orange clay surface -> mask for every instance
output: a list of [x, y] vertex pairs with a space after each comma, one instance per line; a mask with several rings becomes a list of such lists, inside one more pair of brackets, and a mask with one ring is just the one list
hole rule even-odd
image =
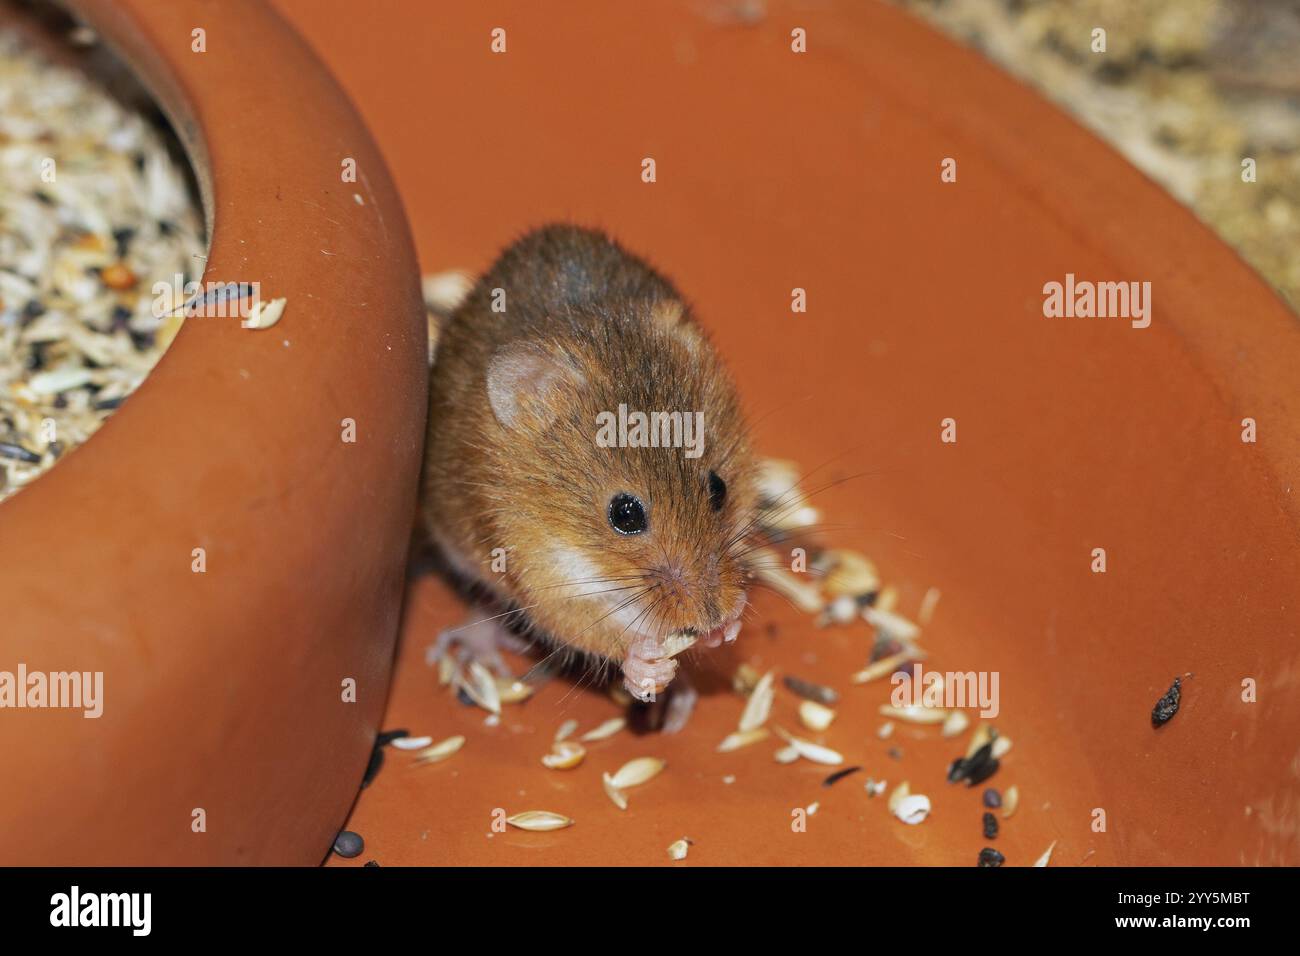
[[[929, 586], [943, 595], [922, 640], [936, 669], [998, 671], [1002, 730], [1015, 744], [990, 786], [1019, 786], [1022, 804], [994, 843], [1012, 865], [1028, 865], [1054, 840], [1053, 864], [1298, 863], [1300, 516], [1295, 493], [1300, 466], [1300, 328], [1267, 287], [1188, 213], [1070, 119], [984, 62], [886, 5], [774, 3], [754, 26], [711, 20], [712, 4], [388, 4], [361, 18], [345, 0], [276, 0], [353, 96], [389, 160], [412, 222], [423, 270], [481, 267], [524, 228], [559, 218], [604, 226], [670, 275], [691, 299], [739, 381], [763, 452], [818, 469], [811, 486], [855, 475], [814, 497], [830, 526], [825, 539], [869, 554], [912, 617]], [[618, 711], [604, 694], [559, 678], [493, 726], [441, 688], [421, 657], [439, 629], [461, 622], [465, 608], [437, 578], [413, 582], [384, 727], [468, 740], [460, 754], [418, 770], [395, 750], [346, 823], [367, 840], [363, 856], [334, 864], [670, 864], [665, 848], [682, 836], [695, 841], [684, 864], [973, 865], [982, 846], [980, 792], [945, 783], [945, 767], [967, 742], [901, 724], [888, 743], [875, 736], [888, 685], [850, 686], [870, 647], [866, 625], [822, 631], [778, 598], [760, 593], [738, 644], [697, 661], [705, 692], [692, 724], [680, 737], [624, 733], [592, 746], [584, 766], [562, 773], [540, 765], [558, 725], [574, 717], [585, 731]], [[772, 740], [729, 755], [714, 752], [743, 710], [728, 678], [741, 661], [834, 686], [844, 698], [823, 742], [865, 770], [824, 789], [825, 766], [774, 763]], [[1071, 272], [1087, 280], [1152, 281], [1152, 327], [1134, 330], [1124, 319], [1044, 318], [1042, 286]], [[862, 789], [866, 777], [909, 782], [934, 802], [929, 820], [906, 827]], [[666, 758], [669, 767], [618, 811], [603, 793], [599, 775], [643, 754]], [[558, 833], [491, 832], [494, 811], [555, 810], [577, 821]], [[1176, 675], [1187, 674], [1181, 713], [1156, 732], [1149, 711]], [[795, 697], [780, 688], [772, 722], [796, 729]], [[820, 802], [803, 833], [792, 832], [792, 810]], [[490, 54], [490, 29], [507, 28], [508, 53]], [[807, 28], [808, 54], [790, 52], [790, 29]], [[1242, 444], [1240, 421], [1258, 419], [1259, 442]], [[807, 289], [808, 313], [790, 313], [792, 288]], [[940, 183], [943, 158], [958, 159], [958, 182]], [[944, 417], [958, 421], [957, 444], [939, 442]], [[645, 156], [657, 159], [657, 183], [639, 180]], [[1107, 573], [1089, 571], [1095, 547], [1107, 549]], [[1258, 703], [1241, 702], [1244, 678], [1257, 681]]]

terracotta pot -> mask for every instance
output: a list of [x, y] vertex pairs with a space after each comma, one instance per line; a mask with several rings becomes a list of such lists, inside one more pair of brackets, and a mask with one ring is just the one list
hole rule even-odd
[[[145, 383], [86, 445], [0, 508], [0, 669], [103, 671], [103, 716], [56, 710], [0, 711], [0, 746], [7, 784], [0, 792], [0, 859], [9, 864], [319, 863], [357, 793], [387, 690], [425, 416], [425, 328], [415, 260], [404, 214], [379, 152], [343, 92], [286, 23], [262, 3], [240, 0], [215, 5], [194, 0], [77, 0], [70, 5], [132, 66], [170, 117], [195, 167], [212, 236], [205, 281], [260, 281], [264, 298], [287, 297], [285, 317], [272, 330], [246, 331], [236, 319], [191, 319]], [[206, 29], [206, 53], [191, 52], [191, 30]], [[357, 183], [340, 181], [344, 158], [357, 161]], [[206, 550], [206, 573], [191, 571], [195, 548]], [[356, 443], [341, 440], [344, 418], [356, 421]], [[356, 681], [356, 703], [343, 701], [347, 680]], [[198, 809], [205, 814], [206, 832], [194, 829]]]
[[[1055, 839], [1054, 864], [1300, 863], [1296, 607], [1300, 606], [1300, 325], [1261, 280], [1171, 198], [1065, 115], [985, 62], [884, 3], [772, 4], [755, 25], [719, 24], [694, 0], [642, 9], [620, 4], [519, 4], [489, 13], [472, 4], [405, 3], [361, 23], [345, 0], [276, 0], [347, 85], [393, 161], [426, 270], [482, 266], [521, 229], [556, 217], [603, 225], [660, 264], [692, 299], [738, 377], [764, 451], [820, 468], [812, 485], [860, 474], [816, 496], [837, 541], [873, 555], [911, 615], [931, 585], [943, 594], [924, 641], [936, 669], [1000, 671], [1000, 727], [1015, 743], [990, 786], [1019, 785], [1023, 802], [995, 842], [1011, 864], [1029, 864]], [[762, 595], [734, 651], [701, 660], [706, 693], [693, 725], [679, 738], [619, 736], [593, 747], [583, 767], [561, 774], [539, 765], [557, 725], [575, 716], [586, 729], [615, 712], [603, 695], [558, 679], [493, 729], [439, 688], [420, 657], [431, 634], [465, 612], [434, 578], [422, 578], [413, 591], [387, 725], [469, 740], [451, 761], [411, 771], [391, 759], [350, 820], [380, 863], [668, 864], [667, 845], [683, 835], [696, 840], [686, 863], [973, 864], [982, 845], [980, 791], [947, 785], [943, 772], [966, 743], [900, 727], [888, 743], [874, 736], [890, 688], [847, 683], [866, 658], [863, 630], [817, 630], [778, 600]], [[825, 789], [826, 767], [775, 765], [767, 744], [724, 756], [713, 750], [741, 713], [725, 679], [741, 659], [837, 686], [845, 699], [825, 739], [864, 771]], [[1070, 272], [1084, 279], [1153, 282], [1154, 322], [1141, 330], [1120, 321], [1045, 319], [1042, 286]], [[604, 796], [598, 775], [644, 753], [665, 757], [670, 767], [619, 811]], [[935, 802], [930, 820], [905, 827], [862, 791], [864, 777], [909, 782]], [[494, 808], [566, 811], [578, 822], [564, 832], [488, 834]], [[1185, 672], [1183, 710], [1159, 732], [1151, 727], [1151, 705]], [[792, 808], [821, 802], [805, 833], [792, 833]], [[794, 286], [808, 289], [809, 313], [790, 314]], [[790, 53], [792, 27], [808, 30], [808, 54]], [[489, 52], [492, 27], [508, 30], [508, 53]], [[781, 695], [776, 720], [796, 727], [791, 696]], [[958, 420], [958, 444], [940, 443], [940, 421]], [[642, 157], [658, 159], [658, 183], [640, 181]], [[1240, 420], [1259, 421], [1259, 442], [1242, 444]], [[1107, 573], [1090, 572], [1092, 548], [1108, 549]], [[940, 162], [958, 159], [958, 183], [940, 182]], [[1242, 702], [1243, 679], [1257, 681], [1258, 702]]]

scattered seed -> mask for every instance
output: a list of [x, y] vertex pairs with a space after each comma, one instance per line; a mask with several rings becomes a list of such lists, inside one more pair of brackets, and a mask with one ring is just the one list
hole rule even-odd
[[917, 615], [919, 624], [926, 627], [931, 623], [933, 615], [939, 601], [941, 592], [936, 587], [931, 587], [926, 592], [923, 598]]
[[953, 783], [964, 781], [971, 787], [978, 785], [993, 775], [999, 767], [999, 761], [992, 756], [993, 740], [981, 746], [972, 756], [958, 758], [951, 763], [948, 772], [948, 782]]
[[404, 736], [392, 740], [391, 743], [397, 749], [405, 751], [416, 750], [427, 747], [433, 743], [433, 738], [429, 736], [414, 737]]
[[909, 781], [904, 780], [898, 784], [890, 794], [887, 805], [890, 812], [895, 813], [903, 800], [911, 794]]
[[878, 781], [869, 778], [864, 784], [864, 788], [867, 792], [869, 798], [873, 798], [883, 793], [888, 783], [884, 780]]
[[626, 726], [627, 722], [626, 717], [617, 717], [608, 719], [592, 730], [578, 738], [583, 742], [598, 742], [614, 736]]
[[991, 756], [995, 759], [999, 760], [1012, 748], [1012, 740], [1004, 735], [999, 735], [992, 741]]
[[798, 713], [800, 720], [805, 727], [816, 732], [823, 732], [830, 726], [836, 715], [835, 711], [811, 700], [803, 700], [799, 706]]
[[795, 694], [805, 699], [827, 706], [834, 706], [839, 700], [839, 694], [832, 689], [786, 674], [782, 679], [784, 685]]
[[792, 736], [778, 726], [775, 731], [792, 747], [797, 751], [799, 756], [819, 764], [835, 766], [844, 762], [844, 758], [840, 753], [824, 746]]
[[672, 860], [677, 861], [684, 860], [687, 856], [691, 840], [683, 838], [676, 841], [669, 846], [667, 850], [668, 854]]
[[761, 676], [757, 670], [747, 663], [741, 663], [735, 672], [732, 679], [732, 686], [734, 691], [743, 697], [750, 697]]
[[554, 738], [554, 742], [558, 743], [563, 741], [570, 737], [577, 729], [580, 723], [575, 719], [569, 719], [562, 723], [557, 732]]
[[649, 757], [640, 757], [625, 763], [610, 779], [611, 784], [620, 790], [646, 783], [662, 772], [666, 765], [665, 761], [659, 758]]
[[474, 704], [494, 714], [500, 714], [501, 702], [495, 678], [487, 668], [477, 661], [470, 661], [467, 668], [460, 669], [456, 677], [459, 687]]
[[134, 288], [138, 282], [138, 278], [130, 268], [120, 263], [114, 263], [104, 268], [100, 273], [100, 280], [107, 287], [115, 291], [128, 291]]
[[1178, 711], [1180, 705], [1181, 691], [1181, 677], [1176, 677], [1169, 689], [1156, 703], [1152, 711], [1151, 719], [1153, 727], [1160, 727], [1169, 721]]
[[983, 803], [985, 807], [995, 809], [1002, 806], [1002, 798], [1000, 793], [997, 789], [989, 788], [983, 792]]
[[586, 756], [586, 750], [580, 743], [573, 741], [561, 741], [554, 743], [552, 752], [542, 757], [542, 764], [550, 769], [564, 770], [576, 768]]
[[1003, 796], [1002, 805], [1002, 819], [1009, 819], [1017, 809], [1019, 800], [1019, 791], [1017, 785], [1013, 785], [1006, 790]]
[[507, 823], [517, 828], [529, 831], [548, 831], [566, 828], [574, 824], [573, 820], [560, 814], [549, 811], [526, 811], [506, 818]]
[[882, 715], [910, 723], [928, 725], [945, 723], [949, 716], [949, 711], [935, 708], [913, 705], [902, 707], [896, 707], [892, 705], [881, 705], [877, 711]]
[[534, 692], [534, 686], [524, 681], [505, 678], [495, 678], [499, 703], [519, 703], [528, 699]]
[[845, 596], [852, 598], [878, 591], [881, 583], [875, 567], [869, 559], [855, 551], [843, 549], [830, 549], [820, 554], [815, 564], [818, 570], [824, 571], [823, 590], [832, 597]]
[[999, 829], [998, 820], [994, 814], [986, 811], [982, 815], [983, 833], [985, 839], [994, 840], [998, 835]]
[[824, 779], [822, 785], [825, 787], [830, 787], [841, 780], [861, 770], [862, 766], [851, 766], [835, 772]]
[[247, 319], [241, 321], [241, 327], [247, 329], [262, 330], [272, 327], [280, 321], [285, 310], [287, 299], [281, 296], [268, 302], [260, 301], [256, 302], [250, 311]]
[[893, 735], [895, 728], [895, 724], [891, 721], [885, 721], [877, 730], [877, 737], [882, 740], [887, 740]]
[[440, 762], [453, 755], [461, 749], [467, 739], [461, 735], [456, 735], [439, 742], [416, 754], [412, 766], [416, 766]]
[[661, 657], [665, 659], [676, 657], [694, 645], [698, 640], [698, 636], [692, 633], [674, 632], [666, 637], [661, 646]]
[[1037, 868], [1043, 867], [1047, 867], [1051, 858], [1055, 845], [1056, 847], [1057, 841], [1053, 841], [1039, 858], [1035, 862], [1033, 866]]
[[731, 752], [761, 741], [767, 739], [770, 735], [770, 731], [763, 726], [749, 731], [743, 732], [737, 731], [729, 735], [720, 743], [716, 749], [719, 753]]
[[963, 732], [969, 726], [969, 719], [965, 712], [961, 710], [952, 710], [944, 722], [942, 728], [941, 733], [944, 738], [958, 735]]
[[892, 673], [900, 666], [915, 661], [924, 659], [925, 655], [915, 650], [908, 649], [881, 658], [871, 663], [865, 668], [850, 677], [851, 682], [855, 684], [865, 684], [886, 677]]
[[927, 796], [920, 794], [909, 794], [900, 799], [894, 811], [896, 818], [909, 825], [916, 825], [925, 820], [931, 809], [931, 803]]
[[42, 456], [28, 450], [19, 445], [7, 442], [0, 442], [0, 457], [7, 458], [31, 464], [39, 464], [42, 460]]
[[799, 759], [800, 755], [798, 748], [788, 744], [787, 746], [775, 752], [774, 757], [777, 762], [783, 764], [788, 764], [793, 763]]
[[344, 830], [337, 835], [333, 845], [334, 852], [343, 858], [354, 858], [364, 852], [364, 840], [360, 835], [352, 831]]
[[866, 606], [861, 609], [861, 615], [868, 623], [900, 641], [908, 641], [913, 640], [920, 635], [920, 628], [915, 623], [892, 611], [882, 609], [878, 601], [877, 606]]
[[774, 566], [780, 562], [779, 554], [761, 548], [754, 556], [753, 573], [778, 593], [790, 600], [801, 610], [810, 614], [817, 614], [823, 609], [823, 602], [819, 588], [813, 583], [802, 580], [797, 576], [781, 567]]
[[626, 810], [628, 806], [627, 798], [625, 793], [614, 785], [613, 780], [607, 772], [602, 775], [602, 781], [605, 793], [614, 804], [621, 810]]
[[774, 699], [774, 687], [775, 671], [768, 671], [760, 680], [749, 697], [739, 722], [738, 729], [742, 732], [753, 730], [765, 724], [769, 717]]
[[814, 802], [805, 807], [805, 811], [808, 816], [816, 815], [820, 807], [820, 802]]
[[978, 861], [978, 866], [982, 868], [993, 868], [1000, 867], [1005, 861], [1005, 857], [995, 849], [986, 847], [980, 851]]

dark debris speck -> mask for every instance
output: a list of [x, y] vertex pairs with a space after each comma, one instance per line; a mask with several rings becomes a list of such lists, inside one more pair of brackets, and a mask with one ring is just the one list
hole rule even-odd
[[1169, 689], [1156, 703], [1152, 711], [1151, 718], [1153, 727], [1160, 727], [1169, 721], [1178, 711], [1180, 705], [1181, 691], [1181, 677], [1175, 679]]
[[993, 868], [1000, 867], [1005, 861], [1005, 857], [995, 849], [986, 847], [979, 852], [978, 865], [981, 868]]

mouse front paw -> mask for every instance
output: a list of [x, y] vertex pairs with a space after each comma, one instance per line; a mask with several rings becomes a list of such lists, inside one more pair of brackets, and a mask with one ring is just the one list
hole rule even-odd
[[675, 659], [662, 657], [662, 651], [658, 643], [652, 639], [639, 638], [629, 647], [622, 667], [625, 687], [634, 698], [643, 702], [653, 701], [656, 695], [663, 692], [676, 676], [678, 664]]

